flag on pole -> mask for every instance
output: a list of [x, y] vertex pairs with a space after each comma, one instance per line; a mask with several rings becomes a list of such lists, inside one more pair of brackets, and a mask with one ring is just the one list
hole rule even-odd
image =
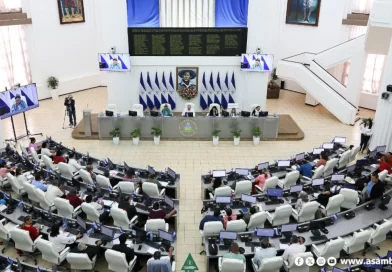
[[155, 85], [153, 89], [154, 93], [154, 104], [157, 109], [160, 110], [161, 103], [160, 99], [160, 95], [161, 91], [160, 89], [158, 77], [158, 73], [156, 71], [155, 80]]
[[236, 91], [236, 87], [235, 80], [234, 72], [233, 70], [231, 81], [231, 86], [229, 94], [229, 103], [235, 103], [234, 99], [234, 95]]
[[202, 82], [203, 88], [201, 92], [200, 93], [200, 107], [204, 110], [208, 107], [207, 102], [207, 97], [205, 96], [208, 96], [206, 82], [205, 76], [205, 72], [203, 72]]
[[216, 82], [217, 86], [215, 91], [214, 98], [214, 103], [221, 105], [221, 101], [220, 100], [222, 90], [221, 86], [220, 77], [219, 71], [217, 77]]
[[210, 75], [209, 86], [209, 94], [207, 98], [207, 103], [209, 107], [213, 102], [214, 90], [213, 78], [213, 74], [212, 71]]
[[172, 76], [172, 72], [170, 72], [169, 80], [168, 97], [168, 101], [172, 108], [173, 109], [177, 108], [176, 107], [175, 98], [174, 94], [176, 89], [174, 85]]
[[166, 104], [168, 103], [167, 94], [167, 87], [165, 78], [164, 73], [163, 71], [162, 76], [162, 78], [160, 86], [161, 92], [161, 102], [162, 104]]
[[139, 93], [139, 103], [143, 106], [143, 110], [145, 110], [147, 108], [146, 97], [146, 90], [143, 78], [142, 71], [140, 74], [140, 88], [141, 86]]
[[112, 193], [113, 191], [113, 189], [109, 184], [108, 189], [109, 193]]
[[227, 95], [229, 90], [228, 79], [228, 72], [226, 72], [225, 80], [224, 81], [223, 88], [221, 94], [221, 102], [223, 109], [227, 109], [228, 107], [228, 99]]
[[152, 86], [149, 74], [149, 72], [147, 72], [147, 78], [146, 83], [147, 81], [146, 91], [147, 105], [150, 110], [152, 110], [154, 108], [153, 97], [152, 90]]
[[99, 229], [99, 225], [95, 220], [92, 225], [92, 228], [96, 230]]

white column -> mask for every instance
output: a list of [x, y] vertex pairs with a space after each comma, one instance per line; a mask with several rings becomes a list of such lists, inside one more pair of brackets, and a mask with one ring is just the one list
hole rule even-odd
[[392, 92], [389, 92], [390, 96], [387, 100], [382, 99], [381, 93], [386, 92], [387, 85], [392, 84], [392, 39], [391, 41], [388, 54], [386, 57], [384, 67], [384, 72], [380, 88], [380, 94], [374, 120], [373, 136], [371, 138], [371, 142], [369, 148], [371, 150], [380, 145], [387, 145], [387, 151], [391, 151], [392, 145], [392, 124], [391, 120], [392, 114]]
[[0, 121], [0, 148], [4, 148], [6, 146], [5, 143], [4, 131], [3, 130], [4, 121], [2, 121], [4, 120]]
[[364, 74], [366, 67], [367, 55], [368, 55], [364, 48], [364, 45], [362, 45], [354, 48], [355, 51], [352, 56], [351, 60], [349, 76], [347, 86], [347, 97], [346, 95], [347, 100], [351, 102], [354, 106], [358, 108], [363, 84]]

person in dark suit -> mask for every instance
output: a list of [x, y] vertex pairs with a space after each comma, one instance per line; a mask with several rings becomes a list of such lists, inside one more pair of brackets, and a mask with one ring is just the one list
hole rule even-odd
[[120, 204], [119, 202], [118, 208], [125, 210], [127, 213], [128, 219], [130, 220], [135, 216], [137, 215], [137, 211], [135, 207], [135, 206], [130, 204], [130, 200], [131, 200], [129, 195], [125, 195], [123, 198], [123, 200]]
[[90, 260], [92, 261], [95, 256], [100, 252], [100, 246], [102, 245], [102, 241], [100, 240], [98, 240], [96, 244], [98, 245], [94, 246], [87, 246], [87, 245], [83, 243], [79, 243], [78, 246], [72, 249], [71, 248], [71, 253], [78, 253], [83, 254], [83, 253], [87, 254]]
[[373, 200], [381, 197], [384, 193], [385, 187], [384, 183], [379, 180], [378, 176], [378, 172], [373, 172], [371, 176], [371, 181], [367, 184], [366, 185], [364, 190], [365, 190], [364, 194], [366, 199], [368, 199]]
[[[127, 262], [128, 263], [133, 260], [135, 255], [134, 250], [126, 245], [126, 241], [128, 237], [128, 235], [124, 233], [119, 236], [119, 240], [120, 244], [117, 244], [112, 247], [112, 250], [120, 252], [125, 254]], [[140, 271], [143, 267], [143, 265], [140, 265], [139, 261], [137, 258], [135, 265], [136, 268], [135, 269], [136, 271]]]

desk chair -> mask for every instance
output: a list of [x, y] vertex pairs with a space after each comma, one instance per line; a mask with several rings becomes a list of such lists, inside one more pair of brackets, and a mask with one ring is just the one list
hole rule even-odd
[[207, 116], [209, 116], [209, 113], [214, 106], [218, 109], [218, 116], [221, 116], [221, 109], [220, 105], [216, 103], [211, 103], [213, 104], [210, 104], [208, 111]]
[[45, 155], [43, 155], [41, 156], [44, 164], [45, 165], [47, 170], [51, 170], [50, 169], [53, 171], [58, 172], [59, 170], [58, 171], [58, 166], [53, 164], [52, 159]]
[[6, 177], [4, 180], [0, 175], [0, 188], [4, 191], [6, 191], [5, 185], [8, 185], [9, 183]]
[[262, 212], [258, 212], [252, 215], [251, 215], [247, 228], [249, 232], [255, 228], [264, 228], [264, 224], [267, 218], [267, 213], [264, 211], [260, 211]]
[[42, 254], [42, 258], [50, 263], [54, 264], [57, 266], [64, 262], [66, 257], [70, 250], [70, 249], [71, 248], [67, 247], [59, 253], [57, 251], [54, 246], [52, 242], [39, 238], [40, 239], [36, 239], [35, 244], [38, 249]]
[[25, 189], [24, 191], [24, 186], [20, 185], [15, 176], [14, 177], [11, 173], [7, 173], [6, 176], [8, 181], [11, 185], [12, 191], [13, 191], [18, 195], [20, 196], [26, 193]]
[[158, 186], [158, 185], [154, 183], [148, 182], [144, 182], [142, 185], [142, 192], [146, 193], [149, 197], [163, 197], [165, 193], [165, 189], [162, 189], [159, 193]]
[[221, 233], [219, 232], [224, 230], [223, 223], [218, 221], [215, 221], [211, 222], [206, 222], [204, 225], [204, 230], [200, 230], [200, 232], [202, 239], [202, 245], [204, 245], [204, 237], [206, 237], [215, 236], [220, 234]]
[[[176, 262], [175, 261], [171, 262], [171, 264], [172, 272], [175, 272], [176, 270]], [[148, 270], [149, 263], [155, 260], [154, 259], [152, 256], [147, 262], [147, 268]], [[165, 257], [161, 257], [161, 259], [167, 259], [170, 257], [166, 256]]]
[[343, 249], [344, 251], [347, 255], [363, 250], [364, 250], [366, 243], [369, 239], [371, 235], [371, 231], [357, 231], [352, 234], [354, 235], [348, 235], [341, 238], [345, 241]]
[[20, 142], [17, 142], [17, 146], [18, 146], [22, 153], [27, 159], [31, 159], [32, 158], [31, 154], [28, 153], [26, 148], [22, 146]]
[[231, 188], [228, 186], [224, 186], [222, 187], [216, 188], [214, 194], [210, 193], [212, 192], [209, 193], [210, 199], [214, 199], [215, 201], [216, 196], [231, 196], [232, 192]]
[[295, 170], [294, 171], [287, 173], [284, 179], [279, 179], [279, 180], [277, 184], [280, 188], [285, 189], [289, 189], [291, 186], [296, 185], [297, 180], [299, 179], [300, 173], [299, 171]]
[[235, 197], [240, 197], [243, 195], [241, 194], [246, 194], [250, 195], [252, 191], [252, 182], [249, 180], [244, 180], [242, 181], [236, 182], [236, 186], [234, 191]]
[[274, 176], [269, 178], [268, 178], [264, 184], [263, 188], [261, 188], [257, 185], [255, 185], [256, 188], [258, 192], [264, 192], [268, 189], [272, 189], [276, 188], [277, 185], [279, 181], [278, 177]]
[[380, 181], [384, 182], [386, 180], [388, 173], [388, 171], [386, 170], [381, 171], [383, 172], [378, 173], [378, 177]]
[[79, 172], [79, 174], [83, 181], [86, 185], [94, 185], [93, 179], [92, 178], [89, 172], [84, 169], [80, 169]]
[[31, 202], [38, 203], [39, 205], [40, 201], [36, 193], [36, 189], [37, 190], [35, 186], [30, 184], [31, 183], [25, 183], [23, 187], [23, 189], [27, 192], [28, 196], [28, 198]]
[[144, 116], [143, 109], [144, 111], [143, 106], [142, 104], [135, 104], [134, 103], [133, 108], [132, 110], [137, 112], [137, 116], [139, 117], [143, 117]]
[[292, 213], [292, 206], [288, 204], [283, 204], [285, 205], [281, 205], [276, 208], [275, 212], [266, 212], [268, 221], [270, 222], [272, 226], [276, 226], [284, 224], [288, 224], [290, 220], [290, 216]]
[[340, 169], [344, 168], [350, 161], [352, 151], [351, 153], [351, 150], [350, 150], [343, 152], [340, 158], [339, 159], [338, 164], [338, 168]]
[[37, 153], [34, 148], [35, 147], [30, 147], [30, 152], [33, 159], [35, 163], [36, 163], [40, 166], [45, 166], [45, 164], [44, 164], [40, 154], [37, 154]]
[[[171, 111], [172, 113], [172, 109], [171, 104], [167, 103], [165, 104], [164, 102], [163, 105], [162, 103], [159, 110], [160, 114], [161, 112], [164, 108], [165, 105], [169, 106], [168, 107]], [[173, 112], [172, 115], [170, 116], [173, 116]]]
[[111, 249], [107, 249], [105, 253], [105, 258], [108, 263], [108, 268], [110, 271], [123, 272], [131, 272], [135, 265], [136, 264], [137, 256], [135, 255], [133, 259], [128, 264], [127, 262], [125, 254]]
[[[118, 188], [121, 188], [122, 193], [131, 194], [133, 194], [135, 191], [134, 183], [133, 182], [125, 181], [120, 181], [117, 185], [113, 187], [113, 190], [118, 190]], [[138, 193], [137, 191], [136, 193]]]
[[339, 259], [340, 257], [340, 251], [343, 249], [345, 242], [341, 237], [337, 237], [339, 238], [333, 240], [329, 240], [329, 241], [324, 243], [315, 245], [316, 244], [312, 244], [311, 251], [315, 256], [316, 258], [321, 257], [327, 259], [331, 257], [333, 257]]
[[351, 150], [350, 161], [351, 162], [355, 160], [356, 159], [356, 155], [358, 154], [360, 150], [360, 146], [357, 146], [355, 147]]
[[374, 224], [375, 228], [371, 227], [370, 227], [364, 230], [370, 231], [371, 235], [368, 241], [367, 242], [368, 248], [364, 251], [363, 255], [368, 251], [372, 250], [374, 248], [380, 249], [377, 245], [386, 240], [386, 235], [391, 231], [392, 227], [392, 222], [389, 221], [384, 219], [382, 224], [378, 224], [376, 223]]
[[[3, 255], [5, 251], [10, 245], [11, 235], [10, 231], [14, 229], [17, 225], [11, 222], [7, 222], [7, 221], [4, 217], [1, 221], [0, 219], [0, 237], [1, 239], [6, 241], [7, 243], [6, 245], [2, 250]], [[3, 242], [0, 243], [3, 244]]]
[[54, 199], [54, 206], [56, 207], [58, 215], [69, 219], [73, 219], [74, 218], [82, 212], [81, 207], [82, 206], [78, 206], [75, 210], [74, 208], [69, 202], [69, 200], [57, 197], [57, 198]]
[[70, 169], [68, 164], [66, 163], [61, 162], [58, 164], [58, 168], [60, 173], [62, 177], [68, 180], [72, 180], [73, 176], [74, 177], [76, 178], [76, 174], [77, 176], [78, 172], [74, 174]]
[[295, 220], [299, 223], [305, 222], [308, 221], [313, 220], [315, 219], [315, 215], [319, 207], [319, 203], [315, 201], [311, 201], [306, 203], [305, 203], [299, 213], [298, 213], [296, 209], [292, 209], [292, 215]]
[[[37, 260], [33, 257], [39, 254], [39, 252], [36, 252], [37, 247], [31, 239], [28, 231], [17, 228], [12, 228], [14, 229], [10, 230], [10, 234], [12, 238], [15, 243], [15, 248], [21, 250], [19, 251], [23, 251], [21, 256], [25, 256], [34, 260], [35, 265], [37, 264]], [[36, 238], [39, 239], [42, 237], [41, 235]], [[22, 261], [25, 263], [26, 259]]]
[[325, 216], [329, 216], [340, 212], [340, 207], [344, 200], [344, 196], [340, 194], [339, 194], [329, 198], [329, 200], [327, 206], [325, 207], [322, 205], [320, 205], [320, 209], [323, 215]]
[[116, 104], [107, 104], [106, 109], [106, 110], [111, 111], [113, 112], [113, 116], [117, 117], [115, 116], [117, 116], [117, 111]]
[[137, 215], [135, 216], [130, 220], [129, 219], [126, 211], [122, 209], [113, 207], [110, 210], [110, 214], [114, 221], [114, 225], [117, 227], [120, 227], [127, 230], [131, 229], [133, 225], [134, 225], [137, 223], [138, 217]]
[[334, 169], [338, 162], [338, 159], [337, 158], [333, 158], [335, 159], [328, 160], [324, 169], [324, 178], [326, 178], [333, 174]]
[[94, 256], [92, 262], [86, 253], [68, 253], [66, 258], [67, 262], [71, 265], [71, 269], [74, 270], [93, 270], [94, 267], [96, 262], [97, 256]]
[[158, 234], [158, 231], [159, 229], [167, 231], [169, 230], [169, 226], [167, 222], [166, 224], [164, 219], [148, 219], [146, 222], [145, 227], [145, 231], [150, 231], [154, 234]]
[[310, 180], [322, 177], [325, 169], [325, 166], [324, 165], [320, 165], [320, 166], [316, 168], [313, 172], [313, 174], [312, 179], [311, 179], [307, 177], [301, 177], [304, 179]]
[[283, 258], [281, 257], [272, 257], [268, 258], [264, 258], [260, 263], [260, 266], [259, 266], [255, 263], [253, 258], [251, 259], [252, 261], [253, 272], [279, 272], [283, 264]]
[[93, 221], [100, 222], [99, 218], [100, 216], [100, 215], [97, 209], [96, 209], [87, 203], [82, 203], [81, 206], [81, 208], [86, 215], [87, 215], [87, 219], [93, 222]]
[[54, 204], [49, 202], [46, 197], [44, 192], [42, 190], [38, 189], [35, 190], [36, 195], [39, 200], [40, 207], [46, 211], [50, 209], [53, 211], [55, 210]]
[[191, 110], [193, 113], [194, 118], [196, 116], [195, 113], [195, 104], [193, 103], [185, 103], [184, 109], [187, 109], [187, 106], [190, 105], [191, 106]]
[[97, 183], [100, 187], [102, 189], [108, 190], [108, 187], [111, 186], [110, 179], [106, 177], [101, 175], [97, 175], [96, 177], [96, 181]]
[[243, 261], [235, 259], [229, 259], [221, 257], [219, 257], [218, 261], [219, 271], [222, 272], [242, 272], [240, 271], [246, 272], [246, 263], [243, 263]]
[[229, 221], [227, 222], [226, 231], [239, 232], [245, 232], [247, 226], [244, 220], [240, 219], [239, 220], [235, 220]]
[[[313, 256], [311, 252], [305, 252], [303, 253], [299, 253], [290, 258], [286, 261], [286, 259], [283, 263], [283, 266], [286, 272], [309, 272], [310, 268], [311, 267], [307, 265], [305, 260], [308, 258], [313, 258]], [[302, 260], [302, 265], [298, 266], [297, 265], [295, 261], [296, 258], [301, 258]]]
[[348, 210], [351, 209], [356, 208], [358, 203], [359, 203], [359, 197], [358, 192], [352, 189], [344, 188], [342, 188], [338, 193], [344, 196], [344, 199], [342, 203], [341, 204], [341, 208], [348, 209]]

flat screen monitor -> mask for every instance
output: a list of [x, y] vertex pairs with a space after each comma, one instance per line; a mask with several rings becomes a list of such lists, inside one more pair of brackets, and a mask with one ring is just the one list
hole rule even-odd
[[125, 172], [127, 172], [131, 169], [130, 168], [127, 164], [128, 163], [124, 162], [124, 168]]
[[379, 146], [376, 148], [377, 152], [381, 152], [382, 153], [386, 151], [386, 145], [382, 145], [384, 146]]
[[356, 167], [356, 165], [352, 165], [348, 167], [347, 168], [347, 173], [351, 173], [351, 172], [355, 171]]
[[176, 172], [172, 170], [172, 169], [168, 167], [167, 169], [167, 173], [172, 179], [176, 179]]
[[149, 166], [148, 167], [148, 171], [150, 175], [155, 175], [155, 171], [153, 167]]
[[250, 112], [248, 111], [241, 111], [241, 116], [244, 117], [250, 117]]
[[282, 234], [284, 232], [292, 232], [296, 230], [298, 225], [299, 224], [284, 224], [286, 225], [282, 225], [281, 230]]
[[77, 216], [77, 223], [82, 229], [86, 230], [86, 222], [79, 216]]
[[150, 111], [150, 116], [157, 117], [159, 116], [159, 112], [155, 111]]
[[334, 143], [323, 143], [323, 144], [322, 148], [327, 149], [329, 150], [334, 148]]
[[163, 239], [170, 242], [174, 242], [173, 234], [167, 232], [160, 229], [158, 231], [158, 236]]
[[147, 206], [151, 206], [152, 205], [152, 201], [150, 197], [144, 192], [142, 192], [143, 197], [145, 201], [145, 205]]
[[283, 194], [283, 190], [281, 189], [267, 189], [267, 196], [278, 197], [282, 197]]
[[356, 167], [360, 167], [364, 166], [369, 162], [365, 159], [361, 159], [363, 160], [357, 160], [356, 165]]
[[173, 208], [174, 208], [174, 203], [173, 199], [172, 199], [169, 197], [165, 195], [164, 200], [167, 205]]
[[220, 239], [236, 240], [237, 240], [237, 232], [225, 231], [220, 231]]
[[226, 204], [230, 204], [231, 202], [231, 197], [229, 196], [216, 196], [216, 203]]
[[296, 160], [297, 162], [300, 161], [304, 160], [305, 156], [305, 153], [301, 153], [296, 155]]
[[269, 165], [269, 163], [267, 162], [262, 163], [258, 164], [258, 170], [267, 169], [268, 169]]
[[256, 196], [246, 195], [248, 194], [242, 194], [241, 199], [243, 201], [248, 202], [254, 204], [257, 202]]
[[278, 163], [278, 167], [290, 167], [290, 160], [279, 160]]
[[121, 54], [99, 53], [98, 56], [99, 67], [101, 71], [125, 72], [130, 71], [131, 67], [130, 62], [130, 55], [125, 53]]
[[324, 149], [324, 148], [314, 148], [313, 150], [313, 154], [316, 155], [322, 154], [320, 153], [325, 150]]
[[274, 58], [274, 56], [270, 54], [242, 54], [241, 59], [241, 66], [240, 70], [242, 71], [257, 72], [271, 72], [273, 68]]
[[107, 161], [109, 169], [112, 170], [115, 168], [113, 162], [108, 158], [107, 157]]
[[213, 176], [214, 178], [219, 177], [225, 177], [226, 175], [226, 171], [224, 170], [213, 170]]
[[261, 237], [273, 237], [274, 235], [274, 229], [268, 229], [262, 228], [258, 228], [256, 232], [256, 236]]
[[312, 182], [312, 186], [319, 186], [324, 185], [324, 178], [316, 178], [318, 179], [313, 179]]
[[334, 267], [332, 271], [333, 272], [343, 272], [345, 271], [338, 268]]
[[245, 176], [249, 175], [249, 169], [245, 168], [236, 168], [235, 170], [236, 174], [240, 175], [241, 176]]
[[343, 181], [345, 179], [345, 175], [343, 174], [333, 174], [331, 178], [331, 181]]
[[290, 187], [290, 193], [295, 193], [299, 192], [303, 190], [303, 185], [294, 185]]
[[134, 117], [138, 116], [137, 115], [137, 112], [135, 111], [129, 111], [129, 116]]
[[18, 88], [6, 91], [0, 93], [0, 119], [4, 119], [35, 108], [39, 107], [39, 103], [38, 98], [36, 84], [35, 83], [27, 85]]
[[335, 137], [333, 141], [335, 143], [346, 143], [346, 137], [342, 137], [336, 136]]
[[370, 152], [368, 156], [368, 158], [371, 158], [369, 159], [374, 158], [377, 156], [377, 150], [373, 150], [375, 151]]
[[102, 225], [101, 228], [101, 234], [103, 234], [113, 238], [114, 236], [114, 229], [109, 228]]
[[309, 228], [310, 230], [325, 229], [325, 221], [311, 221], [309, 225]]

